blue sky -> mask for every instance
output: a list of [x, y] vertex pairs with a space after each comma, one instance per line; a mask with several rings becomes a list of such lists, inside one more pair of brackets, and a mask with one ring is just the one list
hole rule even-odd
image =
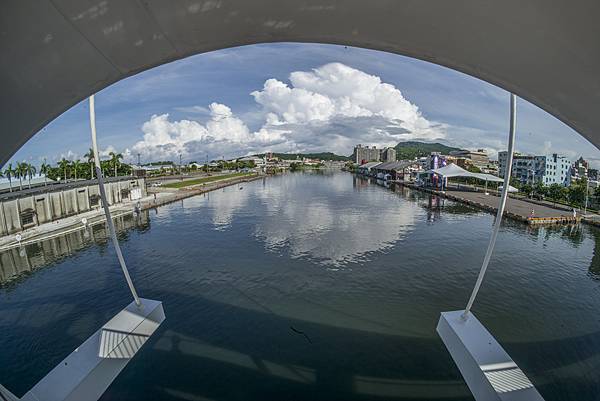
[[[181, 152], [185, 161], [238, 156], [265, 151], [331, 151], [350, 155], [354, 143], [383, 146], [410, 139], [434, 140], [466, 148], [486, 148], [492, 155], [504, 148], [508, 126], [508, 93], [489, 84], [443, 67], [398, 55], [344, 46], [282, 43], [247, 46], [202, 54], [155, 68], [119, 82], [97, 94], [96, 107], [100, 148], [126, 153], [131, 161], [139, 152], [144, 162], [167, 159], [176, 160]], [[564, 124], [533, 105], [521, 100], [518, 105], [517, 150], [529, 153], [561, 153], [573, 159], [582, 155], [596, 165], [600, 165], [600, 151]], [[42, 130], [14, 155], [12, 162], [23, 160], [38, 164], [45, 158], [52, 163], [62, 157], [77, 158], [86, 153], [90, 143], [87, 102], [82, 102], [66, 112]]]

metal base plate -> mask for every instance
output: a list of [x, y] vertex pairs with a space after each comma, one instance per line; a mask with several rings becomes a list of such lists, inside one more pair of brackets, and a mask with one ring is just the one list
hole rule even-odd
[[[146, 341], [155, 331], [165, 319], [165, 314], [161, 302], [147, 299], [140, 299], [142, 305], [138, 307], [133, 302], [115, 316], [68, 356], [29, 391], [25, 394], [21, 400], [26, 401], [94, 401], [98, 400], [117, 376]], [[15, 401], [19, 399], [0, 386], [0, 394], [4, 395], [10, 401]]]
[[543, 401], [543, 399], [531, 382], [501, 346], [471, 312], [465, 320], [463, 316], [464, 311], [442, 312], [437, 327], [437, 331], [452, 357], [474, 397], [478, 401]]

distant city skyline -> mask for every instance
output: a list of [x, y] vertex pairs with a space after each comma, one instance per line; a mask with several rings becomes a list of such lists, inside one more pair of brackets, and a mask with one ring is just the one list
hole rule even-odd
[[[504, 150], [508, 125], [508, 93], [492, 85], [443, 67], [406, 57], [370, 50], [331, 45], [281, 43], [239, 47], [198, 55], [147, 71], [117, 83], [97, 94], [98, 134], [103, 154], [113, 151], [124, 153], [126, 162], [136, 162], [138, 152], [143, 162], [162, 160], [178, 160], [181, 153], [184, 161], [226, 158], [270, 151], [307, 153], [329, 151], [348, 156], [356, 144], [383, 147], [407, 140], [437, 142], [468, 149], [485, 148], [494, 159], [498, 151]], [[526, 101], [518, 100], [517, 148], [521, 153], [542, 154], [558, 153], [574, 160], [581, 156], [590, 161], [593, 167], [600, 167], [600, 151], [566, 125]], [[87, 101], [83, 101], [52, 122], [20, 149], [9, 162], [24, 161], [38, 165], [45, 159], [52, 164], [63, 157], [70, 159], [82, 158], [89, 148], [89, 131]]]

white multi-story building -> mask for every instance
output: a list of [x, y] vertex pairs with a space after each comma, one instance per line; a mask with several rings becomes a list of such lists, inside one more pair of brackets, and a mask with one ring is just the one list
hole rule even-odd
[[[511, 176], [520, 178], [524, 170], [528, 175], [527, 171], [533, 170], [534, 161], [533, 156], [529, 156], [516, 152], [513, 154], [512, 171]], [[506, 172], [507, 160], [507, 151], [500, 151], [498, 154], [498, 173], [500, 177], [504, 177]]]
[[589, 172], [588, 174], [589, 168], [589, 163], [581, 157], [579, 159], [575, 161], [572, 167], [571, 178], [573, 180], [578, 180], [582, 178], [588, 178]]
[[550, 156], [536, 156], [536, 182], [541, 182], [545, 185], [558, 184], [565, 186], [569, 186], [571, 182], [571, 170], [572, 162], [565, 157], [554, 154]]
[[[571, 170], [572, 162], [565, 157], [554, 153], [550, 156], [541, 156], [523, 155], [516, 152], [513, 156], [512, 171], [511, 176], [517, 178], [521, 183], [533, 185], [539, 182], [545, 185], [559, 184], [565, 186], [570, 185], [571, 179]], [[499, 172], [500, 177], [504, 177], [506, 171], [507, 151], [498, 152]]]

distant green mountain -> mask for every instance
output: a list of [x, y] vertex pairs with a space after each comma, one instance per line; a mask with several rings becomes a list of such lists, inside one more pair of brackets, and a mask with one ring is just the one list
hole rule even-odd
[[416, 141], [399, 142], [395, 147], [398, 160], [411, 160], [418, 157], [428, 156], [432, 152], [439, 152], [443, 154], [447, 154], [452, 151], [462, 150], [460, 148], [452, 147], [439, 143], [431, 143]]
[[[301, 153], [297, 154], [283, 153], [273, 153], [273, 156], [285, 160], [293, 160], [305, 158], [324, 160], [330, 161], [346, 161], [351, 159], [347, 156], [338, 155], [331, 152], [321, 152], [319, 153], [307, 153], [305, 154]], [[264, 157], [265, 154], [258, 154], [254, 156], [260, 157]]]
[[[451, 151], [462, 150], [459, 148], [453, 147], [438, 143], [431, 143], [416, 141], [399, 142], [395, 147], [398, 160], [403, 160], [412, 159], [419, 157], [427, 156], [432, 152], [440, 152], [443, 154], [447, 154]], [[321, 152], [319, 153], [301, 153], [297, 154], [287, 153], [273, 153], [273, 156], [285, 160], [293, 160], [305, 158], [324, 160], [343, 161], [352, 160], [352, 155], [348, 156], [338, 155], [332, 152]], [[265, 153], [261, 154], [256, 154], [257, 157], [264, 157]]]

